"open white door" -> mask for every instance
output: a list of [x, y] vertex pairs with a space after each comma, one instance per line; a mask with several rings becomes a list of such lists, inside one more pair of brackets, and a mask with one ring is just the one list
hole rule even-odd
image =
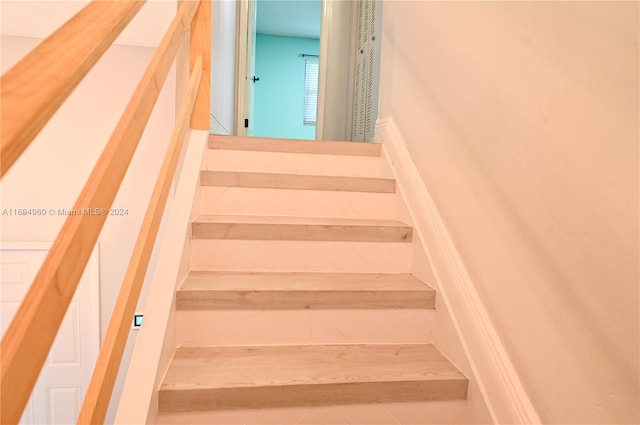
[[253, 89], [255, 82], [255, 54], [256, 32], [256, 17], [257, 7], [256, 0], [240, 0], [238, 3], [238, 63], [239, 77], [237, 83], [237, 89], [236, 134], [248, 136], [251, 135], [251, 125], [253, 121]]
[[[98, 354], [100, 341], [99, 322], [99, 287], [98, 250], [96, 247], [90, 259], [40, 375], [19, 424], [75, 424]], [[0, 247], [0, 272], [1, 276], [0, 289], [0, 302], [1, 328], [3, 336], [47, 254], [51, 243], [9, 243], [3, 242]]]

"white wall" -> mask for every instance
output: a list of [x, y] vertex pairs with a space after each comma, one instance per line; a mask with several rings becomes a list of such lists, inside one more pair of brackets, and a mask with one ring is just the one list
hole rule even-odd
[[211, 131], [215, 133], [230, 134], [234, 133], [235, 97], [236, 57], [236, 2], [232, 0], [221, 0], [212, 2], [212, 52], [211, 81], [211, 112], [213, 116], [211, 120]]
[[[1, 208], [39, 208], [54, 209], [71, 208], [113, 130], [154, 52], [154, 48], [114, 45], [106, 53], [13, 167], [2, 180]], [[115, 216], [108, 219], [99, 238], [100, 250], [100, 301], [101, 331], [104, 335], [139, 229], [175, 121], [176, 101], [176, 75], [173, 69], [169, 75], [113, 206], [129, 210], [127, 216]], [[1, 216], [0, 237], [1, 241], [53, 241], [66, 218], [56, 214], [43, 217]], [[176, 10], [176, 1], [164, 1], [147, 4], [130, 25], [136, 30], [128, 30], [130, 35], [122, 37], [117, 41], [142, 44], [157, 44], [166, 30]], [[36, 37], [19, 37], [3, 35], [1, 39], [2, 74], [38, 44], [42, 40]], [[52, 23], [62, 23], [73, 14], [76, 2], [61, 2], [61, 9], [52, 9], [50, 2], [31, 3], [31, 14], [46, 28], [55, 28]], [[20, 28], [19, 24], [30, 16], [25, 11], [30, 2], [6, 2], [2, 1], [2, 33], [6, 34]], [[118, 381], [106, 422], [111, 422], [120, 393], [122, 378], [126, 372], [137, 331], [133, 331], [129, 338]], [[143, 306], [145, 295], [144, 290], [140, 301]]]
[[408, 148], [453, 237], [481, 297], [544, 423], [638, 423], [638, 335], [638, 230], [639, 4], [635, 2], [428, 2], [384, 1], [380, 118], [393, 117], [408, 144]]

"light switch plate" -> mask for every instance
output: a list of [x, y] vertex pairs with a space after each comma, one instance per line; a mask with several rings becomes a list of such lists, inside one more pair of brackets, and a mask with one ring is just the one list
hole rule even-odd
[[132, 324], [132, 329], [139, 329], [142, 325], [144, 317], [144, 314], [141, 312], [136, 312], [133, 317]]

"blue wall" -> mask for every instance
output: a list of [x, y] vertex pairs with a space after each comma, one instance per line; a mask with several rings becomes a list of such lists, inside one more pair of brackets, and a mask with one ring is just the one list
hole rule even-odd
[[261, 79], [254, 84], [253, 123], [250, 123], [251, 135], [265, 137], [275, 137], [305, 139], [315, 139], [315, 125], [303, 125], [305, 61], [299, 54], [319, 54], [319, 39], [285, 37], [257, 34], [255, 56], [255, 75]]

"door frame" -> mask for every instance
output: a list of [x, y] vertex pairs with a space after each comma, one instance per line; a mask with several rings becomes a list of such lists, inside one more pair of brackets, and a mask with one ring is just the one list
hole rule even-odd
[[332, 22], [331, 16], [333, 12], [332, 1], [322, 0], [321, 25], [319, 49], [319, 76], [318, 87], [317, 106], [316, 129], [316, 140], [323, 140], [324, 136], [324, 127], [327, 78], [328, 73], [327, 68], [328, 60], [327, 62], [329, 43], [329, 23]]
[[235, 80], [236, 84], [235, 91], [236, 104], [235, 117], [234, 134], [240, 136], [245, 135], [244, 119], [246, 80], [246, 72], [248, 49], [247, 50], [248, 30], [248, 21], [247, 23], [249, 0], [237, 0], [236, 51], [236, 76]]

